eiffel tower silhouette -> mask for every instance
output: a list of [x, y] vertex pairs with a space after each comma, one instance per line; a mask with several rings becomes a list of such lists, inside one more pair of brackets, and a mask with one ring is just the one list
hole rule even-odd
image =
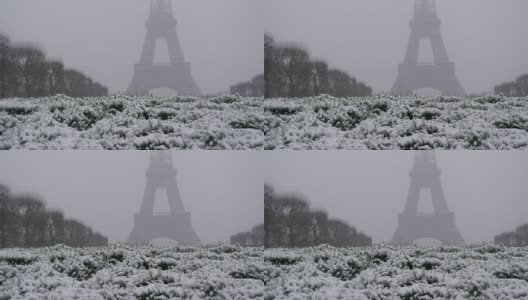
[[[128, 94], [135, 95], [141, 95], [157, 88], [171, 88], [177, 91], [178, 95], [193, 96], [200, 96], [201, 93], [192, 76], [190, 63], [185, 61], [176, 30], [177, 23], [172, 14], [172, 9], [171, 0], [151, 0], [151, 9], [150, 16], [147, 22], [147, 32], [141, 57], [140, 63], [135, 65], [133, 78], [127, 91]], [[154, 58], [156, 42], [157, 39], [162, 39], [166, 41], [169, 53], [170, 64], [154, 64]]]
[[[407, 201], [403, 212], [398, 216], [398, 226], [392, 241], [395, 244], [401, 244], [414, 241], [421, 238], [434, 238], [446, 245], [455, 245], [460, 246], [465, 244], [464, 240], [455, 224], [455, 217], [454, 213], [449, 211], [440, 180], [441, 171], [437, 166], [434, 152], [430, 151], [418, 151], [415, 153], [414, 166], [410, 173], [411, 179]], [[418, 208], [419, 194], [421, 189], [428, 189], [431, 193], [433, 203], [434, 213], [430, 214], [418, 214]]]
[[[407, 95], [421, 88], [431, 88], [439, 90], [443, 95], [460, 96], [465, 96], [465, 91], [459, 82], [455, 73], [455, 64], [449, 60], [440, 29], [441, 22], [436, 13], [436, 5], [435, 0], [416, 0], [415, 5], [414, 19], [411, 22], [411, 33], [404, 62], [399, 65], [397, 78], [392, 90], [392, 94], [397, 95]], [[420, 47], [420, 41], [424, 39], [430, 39], [433, 52], [434, 63], [430, 64], [422, 64], [418, 63], [418, 58]]]
[[[134, 226], [130, 234], [129, 239], [129, 243], [145, 243], [157, 238], [170, 238], [183, 245], [200, 246], [200, 241], [191, 224], [191, 220], [190, 213], [185, 211], [176, 182], [176, 171], [173, 166], [171, 156], [169, 151], [151, 151], [150, 166], [146, 173], [147, 181], [140, 212], [134, 216]], [[159, 189], [165, 190], [169, 204], [170, 212], [165, 214], [154, 214], [155, 191]]]

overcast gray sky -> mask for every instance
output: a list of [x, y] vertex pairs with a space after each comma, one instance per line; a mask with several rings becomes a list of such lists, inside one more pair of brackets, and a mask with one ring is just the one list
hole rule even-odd
[[[146, 30], [145, 23], [149, 13], [149, 1], [145, 0], [15, 0], [1, 0], [0, 5], [0, 32], [8, 34], [13, 42], [31, 42], [41, 46], [50, 57], [62, 58], [66, 66], [80, 70], [100, 82], [108, 86], [112, 92], [125, 91], [132, 78], [133, 65], [139, 61]], [[173, 5], [173, 13], [178, 22], [177, 30], [186, 60], [191, 61], [193, 77], [204, 94], [217, 93], [240, 81], [245, 81], [263, 71], [263, 17], [258, 8], [257, 0], [174, 0]], [[167, 56], [166, 52], [158, 52], [162, 56]]]
[[[264, 153], [264, 179], [272, 184], [276, 192], [297, 193], [306, 196], [313, 208], [325, 208], [330, 217], [344, 220], [353, 226], [373, 237], [375, 242], [390, 241], [397, 225], [397, 215], [401, 213], [405, 204], [410, 181], [409, 171], [412, 167], [414, 156], [413, 151], [276, 151]], [[494, 236], [505, 231], [510, 231], [522, 224], [528, 223], [528, 186], [525, 181], [528, 176], [528, 153], [520, 151], [438, 151], [436, 155], [438, 164], [442, 171], [441, 179], [449, 208], [455, 213], [456, 223], [467, 243], [479, 243], [483, 241], [492, 241]], [[419, 211], [432, 212], [430, 193], [422, 193], [423, 200], [419, 204]]]
[[[46, 202], [48, 207], [61, 209], [67, 217], [77, 219], [106, 235], [113, 241], [123, 241], [127, 239], [133, 224], [133, 215], [139, 211], [145, 186], [145, 171], [148, 166], [150, 156], [148, 151], [5, 151], [0, 156], [0, 182], [8, 185], [13, 193], [28, 193], [41, 196]], [[258, 152], [250, 151], [173, 151], [172, 156], [174, 164], [178, 172], [177, 181], [185, 209], [190, 212], [193, 226], [203, 243], [212, 243], [229, 240], [229, 236], [242, 231], [248, 231], [255, 225], [263, 223], [263, 176]], [[166, 196], [160, 194], [154, 211], [161, 212], [168, 208]]]
[[[396, 78], [398, 64], [403, 62], [410, 32], [409, 22], [413, 14], [414, 0], [266, 0], [267, 5], [266, 9], [265, 30], [273, 35], [277, 41], [303, 43], [314, 57], [326, 59], [330, 66], [342, 69], [373, 87], [376, 92], [390, 91]], [[500, 83], [513, 80], [518, 76], [528, 72], [528, 36], [525, 31], [528, 26], [528, 0], [438, 0], [437, 5], [438, 13], [442, 21], [442, 33], [450, 59], [456, 63], [457, 74], [467, 93], [480, 93], [492, 90], [494, 86]]]

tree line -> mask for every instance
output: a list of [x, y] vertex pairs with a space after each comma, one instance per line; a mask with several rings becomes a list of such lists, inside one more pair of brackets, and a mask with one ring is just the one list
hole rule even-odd
[[512, 232], [508, 232], [495, 236], [494, 241], [495, 244], [502, 244], [509, 247], [528, 247], [528, 224], [524, 224], [526, 225], [519, 226], [516, 230]]
[[235, 95], [233, 94], [238, 94], [244, 97], [264, 97], [264, 74], [259, 74], [251, 79], [250, 81], [242, 82], [234, 85], [230, 87], [230, 94]]
[[368, 96], [372, 95], [372, 88], [358, 81], [345, 72], [337, 69], [330, 69], [325, 61], [312, 61], [307, 51], [298, 46], [290, 45], [285, 46], [276, 44], [272, 36], [266, 34], [264, 38], [264, 78], [265, 84], [264, 93], [266, 98], [281, 97], [301, 97], [314, 96], [322, 94], [327, 94], [337, 97]]
[[0, 244], [1, 248], [21, 247], [41, 247], [59, 244], [63, 244], [74, 247], [104, 246], [108, 245], [108, 238], [94, 231], [79, 221], [72, 219], [65, 218], [62, 212], [53, 210], [47, 210], [43, 201], [31, 196], [16, 196], [10, 195], [8, 188], [0, 184]]
[[230, 237], [230, 244], [238, 244], [244, 247], [260, 247], [264, 246], [264, 226], [265, 225], [261, 224], [254, 227], [248, 232], [242, 232], [234, 235]]
[[27, 46], [18, 46], [10, 45], [9, 38], [0, 34], [0, 98], [13, 97], [41, 97], [59, 94], [64, 94], [73, 97], [98, 96], [108, 96], [108, 88], [93, 80], [77, 70], [65, 68], [62, 62], [59, 61], [47, 60], [43, 51], [35, 47]]
[[273, 189], [270, 185], [266, 184], [264, 190], [265, 211], [264, 214], [265, 233], [264, 242], [266, 248], [285, 247], [289, 248], [314, 246], [322, 244], [327, 244], [337, 247], [349, 247], [372, 246], [372, 239], [366, 235], [358, 231], [345, 222], [335, 219], [328, 218], [327, 212], [316, 210], [311, 210], [307, 201], [296, 195], [276, 195]]
[[515, 81], [511, 82], [507, 82], [494, 87], [494, 94], [502, 94], [509, 97], [521, 97], [528, 96], [528, 74], [524, 74], [516, 79]]

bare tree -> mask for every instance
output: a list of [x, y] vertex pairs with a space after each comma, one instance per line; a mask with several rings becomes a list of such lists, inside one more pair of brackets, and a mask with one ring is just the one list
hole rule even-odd
[[318, 95], [327, 93], [337, 97], [364, 96], [370, 96], [372, 93], [372, 89], [363, 83], [357, 83], [356, 79], [341, 70], [329, 70], [326, 62], [322, 61], [311, 61], [307, 51], [298, 46], [292, 45], [284, 46], [276, 45], [273, 39], [270, 35], [265, 35], [264, 40], [264, 63], [265, 97], [302, 97]]
[[95, 246], [103, 246], [108, 244], [108, 238], [100, 234], [95, 232], [90, 228], [75, 220], [64, 220], [63, 214], [58, 211], [47, 211], [44, 203], [40, 200], [31, 196], [11, 196], [6, 186], [0, 185], [0, 235], [2, 248], [13, 247], [39, 247], [61, 243], [76, 247]]
[[32, 47], [14, 48], [15, 56], [15, 60], [18, 70], [18, 74], [22, 80], [25, 92], [24, 97], [31, 97], [40, 96], [44, 93], [45, 79], [45, 74], [46, 70], [45, 65], [45, 58], [44, 53], [40, 50]]
[[0, 215], [1, 219], [0, 223], [1, 237], [0, 235], [1, 241], [1, 247], [4, 248], [6, 247], [6, 241], [7, 233], [6, 235], [7, 223], [7, 205], [9, 190], [6, 186], [2, 185], [0, 185], [0, 200], [1, 202], [0, 207], [1, 211]]
[[323, 211], [311, 211], [307, 202], [300, 197], [295, 195], [277, 196], [269, 185], [265, 185], [264, 192], [265, 208], [264, 239], [266, 248], [283, 247], [306, 247], [326, 243], [338, 247], [346, 247], [367, 246], [372, 244], [371, 238], [361, 233], [343, 221], [328, 219], [327, 213]]
[[65, 92], [64, 65], [60, 62], [49, 62], [46, 64], [47, 84], [48, 95], [54, 95]]

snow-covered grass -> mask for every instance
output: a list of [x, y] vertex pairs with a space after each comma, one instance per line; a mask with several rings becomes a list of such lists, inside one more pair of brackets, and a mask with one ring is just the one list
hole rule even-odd
[[411, 97], [378, 96], [374, 97], [339, 99], [328, 96], [320, 96], [311, 98], [295, 99], [268, 99], [264, 105], [267, 125], [265, 149], [445, 149], [528, 149], [528, 98], [509, 98], [501, 96], [489, 96], [474, 98], [437, 97], [426, 99]]
[[55, 247], [28, 250], [20, 249], [0, 250], [0, 299], [165, 299], [263, 299], [266, 268], [262, 261], [263, 248], [244, 248], [237, 246], [222, 246], [210, 249], [201, 249], [186, 247], [159, 248], [118, 246], [76, 249], [60, 245]]
[[262, 98], [244, 98], [237, 96], [228, 96], [206, 99], [183, 97], [164, 98], [116, 96], [100, 98], [71, 98], [61, 95], [53, 97], [36, 99], [9, 99], [0, 101], [0, 149], [168, 149], [263, 149], [264, 136], [260, 126], [262, 115]]
[[265, 299], [365, 299], [373, 300], [388, 299], [411, 299], [416, 300], [441, 299], [528, 299], [528, 248], [508, 248], [501, 246], [486, 246], [474, 249], [450, 247], [439, 247], [429, 248], [380, 246], [368, 248], [359, 248], [339, 249], [324, 245], [318, 247], [302, 249], [266, 249], [263, 259], [273, 266], [266, 286]]
[[501, 96], [488, 96], [476, 98], [436, 97], [427, 99], [385, 96], [338, 99], [326, 95], [300, 99], [279, 99], [245, 98], [238, 96], [225, 96], [207, 99], [184, 97], [155, 98], [149, 97], [118, 96], [77, 99], [60, 96], [38, 99], [12, 99], [0, 101], [0, 149], [243, 149], [484, 149], [528, 149], [528, 98], [509, 98]]
[[485, 246], [477, 248], [461, 248], [444, 246], [431, 248], [379, 246], [364, 248], [335, 248], [326, 245], [301, 249], [279, 249], [245, 248], [238, 246], [223, 246], [207, 249], [184, 247], [157, 248], [148, 246], [136, 247], [122, 245], [94, 248], [71, 248], [60, 245], [54, 247], [35, 249], [12, 249], [0, 250], [0, 299], [257, 299], [367, 299], [371, 300], [388, 299], [528, 299], [528, 248], [509, 248], [502, 246]]

